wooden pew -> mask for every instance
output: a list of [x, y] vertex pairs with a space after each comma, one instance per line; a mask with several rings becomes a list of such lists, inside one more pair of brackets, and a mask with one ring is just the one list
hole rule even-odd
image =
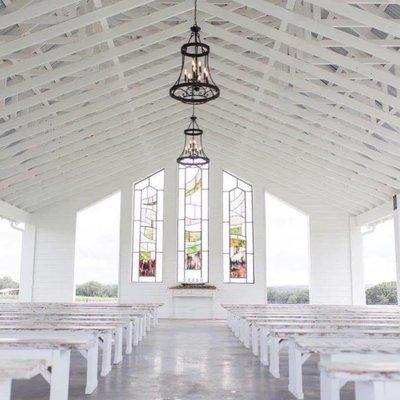
[[[339, 400], [339, 389], [353, 375], [352, 380], [357, 381], [356, 388], [356, 399], [365, 400], [370, 400], [374, 399], [373, 391], [374, 385], [369, 383], [365, 385], [365, 381], [370, 380], [373, 372], [383, 381], [385, 370], [378, 371], [379, 365], [389, 368], [394, 372], [394, 378], [400, 379], [400, 341], [396, 338], [389, 339], [375, 338], [322, 337], [316, 338], [302, 338], [294, 339], [290, 356], [290, 367], [293, 371], [294, 377], [292, 384], [302, 388], [301, 379], [301, 356], [313, 354], [319, 354], [322, 366], [321, 381], [321, 400]], [[389, 377], [384, 385], [377, 385], [386, 390], [388, 398], [398, 399], [400, 395], [400, 381], [392, 384]], [[351, 370], [347, 370], [347, 377], [345, 368], [352, 364], [358, 365]], [[336, 374], [336, 378], [330, 378], [328, 374]], [[356, 379], [357, 370], [360, 376]], [[385, 399], [380, 396], [379, 400]]]
[[400, 392], [400, 362], [381, 362], [365, 361], [363, 362], [320, 362], [321, 400], [340, 400], [340, 388], [346, 382], [351, 381], [355, 381], [355, 400], [398, 400]]
[[11, 400], [11, 385], [13, 379], [30, 379], [42, 373], [46, 370], [48, 366], [46, 360], [34, 359], [23, 359], [19, 360], [9, 359], [3, 359], [0, 365], [0, 400]]
[[[85, 350], [96, 353], [97, 349], [97, 342], [93, 340], [89, 340], [73, 338], [0, 338], [0, 365], [7, 367], [6, 360], [24, 360], [28, 359], [45, 360], [47, 366], [51, 368], [51, 372], [46, 369], [39, 372], [50, 384], [50, 400], [67, 400], [68, 396], [70, 361], [70, 353], [72, 348], [80, 350]], [[97, 386], [97, 364], [96, 370], [92, 369], [88, 377], [87, 382], [86, 391], [88, 394], [93, 392]]]
[[298, 305], [292, 306], [268, 305], [230, 306], [226, 307], [228, 314], [228, 325], [247, 348], [251, 343], [253, 354], [260, 354], [261, 363], [270, 366], [270, 371], [273, 376], [279, 377], [279, 352], [282, 347], [289, 346], [289, 389], [298, 399], [303, 397], [301, 382], [301, 366], [308, 355], [299, 355], [290, 350], [298, 337], [321, 338], [345, 336], [352, 340], [363, 338], [385, 337], [400, 338], [400, 308], [396, 306], [373, 307], [343, 306], [320, 306]]

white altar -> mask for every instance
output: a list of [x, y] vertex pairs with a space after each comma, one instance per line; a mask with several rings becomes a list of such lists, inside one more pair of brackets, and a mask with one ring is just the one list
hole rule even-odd
[[170, 289], [173, 318], [179, 318], [183, 319], [187, 318], [192, 319], [210, 319], [214, 318], [214, 304], [215, 290], [209, 289]]

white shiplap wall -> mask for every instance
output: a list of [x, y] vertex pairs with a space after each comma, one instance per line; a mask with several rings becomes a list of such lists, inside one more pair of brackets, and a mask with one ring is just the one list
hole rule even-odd
[[74, 266], [75, 244], [75, 233], [76, 213], [66, 208], [56, 208], [36, 216], [37, 225], [34, 263], [33, 296], [33, 301], [72, 301], [74, 294]]
[[362, 278], [352, 275], [352, 266], [351, 253], [349, 216], [345, 215], [327, 214], [310, 215], [310, 299], [313, 304], [352, 304], [353, 300], [353, 294], [352, 279]]

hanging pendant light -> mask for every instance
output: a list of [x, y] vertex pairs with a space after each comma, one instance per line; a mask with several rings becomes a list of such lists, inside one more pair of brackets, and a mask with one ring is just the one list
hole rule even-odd
[[170, 89], [170, 96], [175, 99], [187, 104], [202, 104], [215, 99], [220, 96], [220, 90], [212, 79], [209, 64], [209, 59], [210, 47], [200, 41], [200, 28], [197, 24], [197, 0], [195, 0], [194, 17], [194, 24], [191, 28], [191, 33], [188, 42], [181, 47], [182, 61], [181, 70], [178, 79]]
[[205, 165], [210, 162], [209, 158], [205, 155], [202, 144], [202, 140], [203, 130], [200, 129], [197, 123], [197, 118], [193, 113], [189, 127], [184, 131], [185, 137], [185, 143], [184, 148], [181, 154], [177, 160], [178, 164], [185, 166], [196, 166]]

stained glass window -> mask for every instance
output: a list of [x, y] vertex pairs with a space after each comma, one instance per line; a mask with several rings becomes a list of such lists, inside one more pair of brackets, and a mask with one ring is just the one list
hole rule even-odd
[[134, 184], [134, 200], [133, 241], [132, 281], [137, 282], [162, 282], [163, 242], [163, 212], [164, 190], [164, 170], [162, 170], [141, 181]]
[[252, 198], [252, 186], [232, 175], [224, 171], [223, 174], [223, 252], [224, 282], [249, 283], [254, 283], [254, 262], [253, 239], [253, 221]]
[[195, 283], [208, 282], [208, 165], [203, 166], [179, 166], [179, 204], [178, 227], [178, 282], [186, 282]]

